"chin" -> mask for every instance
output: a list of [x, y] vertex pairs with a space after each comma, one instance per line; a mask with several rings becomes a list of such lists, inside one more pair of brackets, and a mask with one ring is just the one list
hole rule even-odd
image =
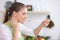
[[24, 23], [24, 20], [18, 22], [23, 23]]

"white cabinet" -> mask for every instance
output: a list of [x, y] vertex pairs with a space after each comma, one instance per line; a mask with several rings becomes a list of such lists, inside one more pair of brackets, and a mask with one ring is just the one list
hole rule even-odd
[[44, 14], [48, 14], [50, 12], [46, 11], [29, 11], [26, 13], [35, 13]]

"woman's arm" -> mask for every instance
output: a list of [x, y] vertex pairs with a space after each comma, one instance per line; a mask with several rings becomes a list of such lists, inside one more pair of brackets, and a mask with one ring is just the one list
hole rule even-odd
[[11, 23], [11, 25], [13, 29], [13, 40], [18, 40], [18, 23], [16, 18], [14, 17], [12, 17], [10, 21]]
[[41, 28], [48, 25], [50, 21], [51, 20], [47, 19], [41, 23], [38, 27], [33, 30], [34, 34], [37, 35], [38, 35], [39, 31], [40, 33]]
[[13, 30], [13, 40], [18, 40], [18, 30], [19, 29], [15, 28]]
[[38, 35], [38, 34], [43, 26], [48, 26], [46, 25], [50, 22], [45, 21], [41, 23], [38, 27], [33, 30], [27, 27], [20, 23], [18, 25], [20, 31], [24, 34], [28, 36], [33, 36]]
[[37, 35], [38, 35], [38, 34], [42, 28], [44, 26], [42, 24], [40, 25], [32, 31], [35, 33], [33, 34]]

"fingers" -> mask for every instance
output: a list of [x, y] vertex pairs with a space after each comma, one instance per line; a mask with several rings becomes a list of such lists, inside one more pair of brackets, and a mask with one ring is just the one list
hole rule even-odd
[[49, 22], [50, 21], [46, 21], [42, 24], [44, 24], [44, 26], [48, 26]]
[[50, 19], [45, 19], [45, 21], [50, 21]]
[[46, 19], [46, 20], [42, 22], [43, 26], [48, 26], [48, 25], [50, 21], [51, 20]]
[[12, 18], [11, 22], [12, 20], [12, 22], [17, 24], [18, 23], [17, 18], [13, 17]]
[[13, 28], [17, 28], [18, 26], [18, 22], [16, 18], [14, 17], [12, 17], [11, 21], [11, 25]]

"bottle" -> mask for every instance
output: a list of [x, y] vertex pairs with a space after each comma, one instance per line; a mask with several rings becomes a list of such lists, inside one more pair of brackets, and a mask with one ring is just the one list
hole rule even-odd
[[51, 15], [47, 15], [47, 19], [49, 19], [50, 21], [47, 27], [50, 28], [52, 28], [54, 26], [54, 22], [51, 20], [50, 16]]

